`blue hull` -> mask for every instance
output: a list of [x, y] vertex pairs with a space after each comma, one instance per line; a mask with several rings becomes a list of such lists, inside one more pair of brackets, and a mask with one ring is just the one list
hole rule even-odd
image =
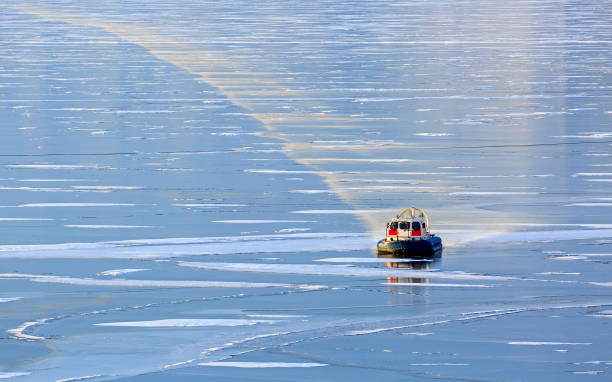
[[383, 255], [402, 256], [414, 258], [429, 258], [442, 256], [442, 240], [438, 237], [432, 237], [426, 240], [402, 241], [388, 241], [384, 239], [378, 242], [377, 247], [378, 255]]

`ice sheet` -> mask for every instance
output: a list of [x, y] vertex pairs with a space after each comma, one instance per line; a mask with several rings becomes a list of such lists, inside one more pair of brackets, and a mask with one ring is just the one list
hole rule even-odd
[[[607, 295], [609, 256], [582, 256], [610, 251], [609, 189], [610, 103], [611, 31], [607, 14], [588, 2], [574, 2], [569, 6], [535, 1], [511, 5], [500, 2], [328, 2], [185, 2], [178, 6], [158, 0], [122, 2], [31, 0], [4, 0], [1, 13], [0, 43], [0, 119], [3, 123], [0, 175], [4, 219], [47, 218], [52, 221], [4, 220], [0, 263], [4, 273], [62, 278], [73, 285], [40, 283], [23, 279], [2, 279], [3, 297], [24, 296], [23, 300], [1, 303], [3, 319], [13, 328], [26, 321], [21, 340], [38, 333], [41, 344], [7, 339], [0, 350], [6, 372], [33, 372], [17, 379], [34, 382], [73, 379], [205, 379], [211, 372], [239, 381], [258, 371], [264, 380], [286, 379], [296, 369], [210, 369], [197, 363], [242, 361], [296, 363], [333, 363], [333, 367], [299, 369], [302, 379], [383, 380], [399, 376], [489, 381], [498, 369], [513, 370], [515, 380], [565, 380], [572, 373], [606, 371], [607, 365], [575, 364], [584, 360], [607, 359], [610, 338]], [[312, 259], [372, 258], [386, 221], [409, 205], [425, 208], [446, 249], [427, 274], [356, 260], [343, 267]], [[150, 282], [226, 281], [293, 284], [328, 277], [330, 288], [294, 284], [292, 288], [247, 289], [132, 287], [124, 284], [88, 285], [116, 277], [131, 279], [136, 275], [94, 276], [98, 271], [155, 268], [146, 274]], [[99, 327], [96, 322], [138, 322], [170, 318], [198, 319], [204, 315], [212, 319], [263, 318], [281, 323], [218, 327]], [[180, 267], [168, 257], [208, 255], [205, 262], [272, 263], [300, 268], [245, 273]], [[509, 346], [509, 340], [593, 343], [588, 346]], [[436, 335], [407, 337], [388, 328], [431, 329], [436, 324]], [[299, 228], [317, 233], [311, 236], [249, 235], [245, 231], [285, 233]], [[464, 275], [511, 277], [507, 280], [453, 280]], [[314, 218], [310, 223], [263, 223], [263, 221]], [[151, 226], [140, 229], [100, 229], [104, 226]], [[587, 261], [553, 261], [559, 254]], [[211, 222], [245, 220], [261, 222], [216, 224]], [[454, 277], [438, 284], [435, 274]], [[462, 283], [492, 287], [450, 287]], [[373, 334], [342, 338], [348, 332]], [[308, 217], [291, 211], [311, 211]]]

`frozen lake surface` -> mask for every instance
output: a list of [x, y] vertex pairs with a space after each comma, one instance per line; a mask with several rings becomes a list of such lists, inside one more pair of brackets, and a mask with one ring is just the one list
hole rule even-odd
[[[308, 2], [184, 1], [178, 7], [159, 0], [108, 2], [54, 0], [6, 1], [0, 7], [0, 196], [0, 378], [21, 381], [358, 381], [453, 380], [486, 381], [609, 380], [611, 374], [612, 262], [612, 13], [602, 2], [402, 2], [312, 1]], [[424, 209], [445, 246], [442, 258], [431, 261], [378, 259], [373, 251], [387, 219], [411, 204]]]

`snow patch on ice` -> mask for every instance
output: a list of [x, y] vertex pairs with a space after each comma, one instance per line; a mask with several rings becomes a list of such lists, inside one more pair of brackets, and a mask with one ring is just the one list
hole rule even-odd
[[311, 228], [285, 228], [283, 229], [277, 230], [274, 232], [279, 233], [286, 233], [301, 232], [305, 232], [311, 230]]
[[54, 381], [57, 382], [68, 382], [79, 381], [96, 378], [101, 376], [100, 374], [96, 374], [96, 375], [83, 376], [79, 377], [74, 377], [61, 379]]
[[152, 228], [153, 226], [130, 225], [79, 225], [73, 224], [71, 225], [64, 225], [64, 227], [71, 228], [95, 229], [127, 229], [148, 228]]
[[56, 219], [48, 218], [0, 218], [0, 221], [52, 221]]
[[430, 332], [405, 332], [400, 334], [405, 335], [422, 336], [428, 336], [434, 334]]
[[12, 338], [23, 340], [35, 340], [33, 341], [45, 340], [45, 338], [43, 337], [31, 335], [24, 333], [24, 332], [31, 327], [44, 324], [46, 323], [47, 319], [41, 319], [36, 321], [25, 322], [16, 328], [10, 329], [7, 330], [7, 333], [11, 335]]
[[0, 372], [0, 379], [7, 379], [22, 376], [30, 375], [32, 373], [26, 372]]
[[9, 297], [7, 298], [0, 298], [0, 303], [2, 303], [16, 301], [23, 299], [23, 297]]
[[424, 132], [422, 133], [416, 133], [413, 135], [418, 136], [436, 137], [440, 137], [453, 136], [457, 134], [452, 133], [430, 133]]
[[589, 343], [567, 342], [548, 342], [528, 341], [508, 341], [510, 342], [505, 342], [510, 345], [527, 346], [552, 346], [569, 345], [573, 346], [578, 345], [590, 345], [593, 343]]
[[104, 276], [117, 276], [123, 274], [138, 272], [152, 270], [150, 269], [117, 269], [113, 270], [109, 270], [98, 273], [97, 275]]
[[579, 133], [579, 135], [569, 135], [553, 136], [553, 138], [587, 138], [596, 139], [612, 137], [612, 133], [610, 132], [585, 132], [583, 133]]

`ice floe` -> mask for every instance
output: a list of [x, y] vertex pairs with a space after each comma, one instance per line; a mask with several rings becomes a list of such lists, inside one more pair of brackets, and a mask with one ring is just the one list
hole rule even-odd
[[327, 364], [321, 363], [298, 363], [276, 362], [243, 362], [223, 361], [218, 362], [211, 362], [199, 363], [198, 365], [202, 366], [217, 367], [225, 367], [248, 368], [299, 368], [316, 367], [327, 366]]
[[248, 326], [260, 324], [271, 324], [278, 323], [278, 320], [248, 319], [187, 319], [182, 318], [178, 319], [166, 319], [146, 321], [111, 322], [101, 323], [94, 324], [97, 326], [122, 327], [141, 327], [145, 328], [152, 327], [193, 327], [216, 326]]

